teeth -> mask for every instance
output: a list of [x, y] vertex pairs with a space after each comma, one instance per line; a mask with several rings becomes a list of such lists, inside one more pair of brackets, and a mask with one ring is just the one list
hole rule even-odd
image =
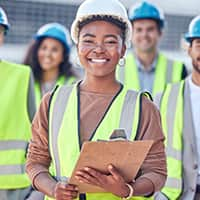
[[102, 63], [108, 61], [105, 59], [91, 59], [92, 62]]

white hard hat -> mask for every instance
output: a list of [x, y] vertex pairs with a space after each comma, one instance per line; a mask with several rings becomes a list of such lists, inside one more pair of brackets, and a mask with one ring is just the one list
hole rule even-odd
[[125, 7], [117, 0], [85, 0], [79, 7], [77, 12], [76, 17], [72, 24], [71, 29], [71, 36], [76, 45], [78, 42], [79, 26], [80, 22], [82, 22], [93, 17], [98, 15], [101, 16], [109, 16], [122, 22], [125, 23], [126, 27], [125, 34], [125, 42], [128, 46], [131, 39], [131, 37], [132, 27], [127, 14]]

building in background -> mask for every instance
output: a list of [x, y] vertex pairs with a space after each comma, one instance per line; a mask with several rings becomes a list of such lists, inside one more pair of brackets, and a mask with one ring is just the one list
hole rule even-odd
[[[0, 0], [0, 6], [4, 8], [6, 11], [10, 20], [11, 28], [9, 33], [6, 39], [6, 44], [3, 50], [0, 50], [0, 57], [13, 61], [21, 63], [27, 47], [27, 45], [33, 36], [33, 35], [40, 26], [46, 23], [53, 22], [58, 22], [64, 25], [69, 29], [74, 17], [79, 3], [84, 0], [18, 0], [16, 1]], [[187, 54], [182, 50], [183, 35], [187, 30], [188, 25], [192, 18], [196, 15], [200, 13], [200, 0], [192, 0], [188, 1], [182, 0], [167, 0], [163, 1], [157, 0], [148, 0], [154, 3], [161, 7], [165, 13], [165, 17], [167, 21], [167, 25], [164, 31], [164, 36], [160, 44], [160, 48], [167, 53], [172, 57], [176, 57], [176, 59], [180, 59], [186, 62], [186, 64], [190, 65]], [[120, 0], [125, 4], [127, 8], [135, 2], [138, 2], [138, 0]]]

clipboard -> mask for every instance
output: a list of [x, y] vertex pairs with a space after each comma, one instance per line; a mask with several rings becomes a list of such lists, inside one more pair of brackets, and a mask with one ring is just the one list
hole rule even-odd
[[106, 192], [102, 188], [88, 184], [84, 183], [80, 183], [75, 177], [75, 172], [80, 169], [82, 169], [87, 166], [87, 167], [91, 167], [99, 170], [105, 173], [108, 173], [107, 166], [112, 163], [120, 172], [125, 179], [126, 183], [132, 181], [135, 177], [151, 147], [153, 143], [153, 140], [132, 141], [124, 140], [119, 140], [117, 141], [110, 141], [84, 142], [81, 152], [71, 176], [68, 183], [72, 184], [77, 185], [80, 193], [93, 193]]

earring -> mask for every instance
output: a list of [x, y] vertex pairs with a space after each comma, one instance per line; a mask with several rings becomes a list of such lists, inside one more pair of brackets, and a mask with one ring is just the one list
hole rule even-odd
[[125, 66], [125, 62], [126, 62], [124, 57], [122, 57], [121, 59], [120, 57], [119, 63], [118, 63], [120, 67], [124, 67]]
[[76, 62], [77, 66], [81, 67], [81, 65], [78, 55], [76, 58]]

